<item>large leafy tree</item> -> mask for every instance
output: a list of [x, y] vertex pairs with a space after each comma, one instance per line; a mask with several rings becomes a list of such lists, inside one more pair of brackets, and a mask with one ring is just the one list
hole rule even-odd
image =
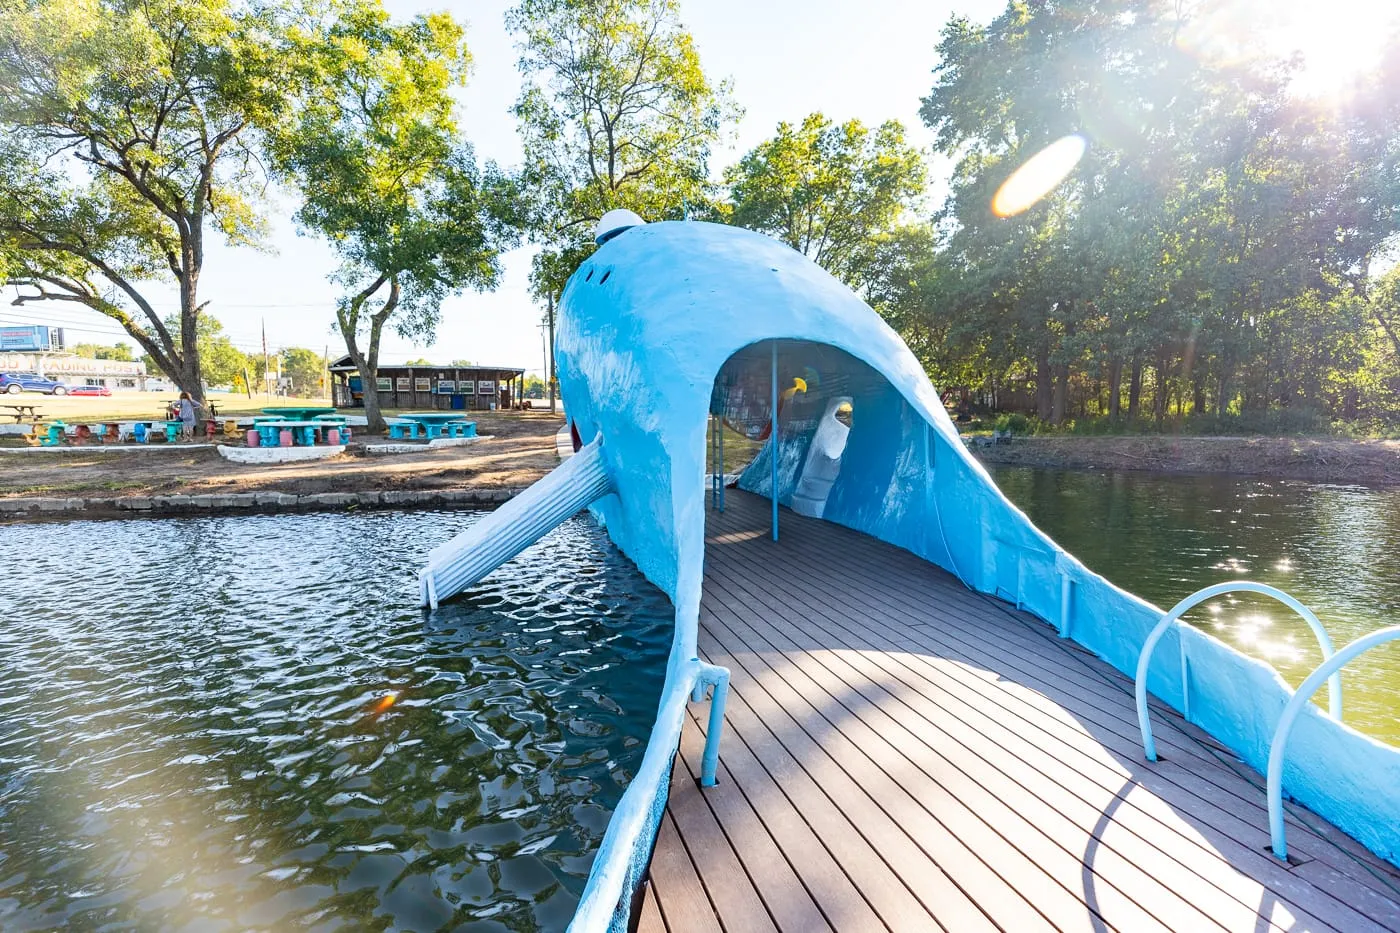
[[[257, 243], [262, 231], [257, 205], [264, 182], [254, 150], [252, 126], [281, 105], [283, 82], [277, 77], [284, 60], [272, 52], [286, 32], [275, 10], [223, 0], [11, 0], [0, 5], [0, 276], [18, 287], [17, 303], [56, 301], [81, 304], [116, 320], [182, 389], [202, 400], [204, 378], [196, 335], [202, 307], [199, 289], [210, 228], [233, 243]], [[176, 334], [155, 310], [152, 292], [171, 286], [178, 297], [180, 329]]]
[[[1130, 417], [1151, 385], [1151, 409], [1160, 422], [1174, 403], [1178, 411], [1331, 404], [1341, 372], [1367, 356], [1355, 343], [1357, 301], [1369, 289], [1371, 263], [1394, 231], [1400, 206], [1395, 95], [1384, 80], [1370, 81], [1351, 105], [1338, 107], [1297, 98], [1289, 92], [1289, 67], [1246, 45], [1228, 60], [1215, 60], [1198, 46], [1212, 39], [1211, 5], [1183, 5], [1170, 0], [1063, 0], [1049, 5], [1014, 2], [985, 27], [955, 18], [943, 29], [933, 89], [921, 114], [956, 167], [943, 213], [942, 286], [925, 310], [924, 329], [948, 334], [984, 363], [991, 379], [1028, 375], [1042, 416], [1058, 422], [1069, 414], [1072, 388], [1114, 418], [1119, 414], [1125, 370]], [[1048, 144], [1071, 133], [1087, 141], [1087, 154], [1072, 173], [1022, 214], [1007, 218], [991, 211], [992, 193], [1011, 172]]]
[[881, 262], [881, 250], [902, 223], [911, 219], [925, 189], [926, 169], [921, 153], [906, 142], [903, 125], [891, 120], [872, 131], [856, 119], [839, 125], [817, 112], [805, 118], [799, 126], [780, 122], [775, 135], [754, 148], [724, 174], [731, 200], [726, 212], [733, 223], [775, 236], [857, 289], [890, 272]]
[[713, 83], [704, 73], [692, 38], [680, 21], [677, 0], [524, 0], [507, 15], [507, 26], [518, 38], [525, 86], [514, 108], [524, 149], [523, 189], [530, 193], [530, 232], [541, 248], [534, 262], [531, 287], [549, 307], [545, 322], [553, 329], [553, 301], [570, 274], [593, 249], [594, 225], [608, 210], [626, 207], [648, 220], [680, 219], [688, 206], [702, 206], [710, 195], [709, 156], [728, 124], [738, 118], [728, 82]]
[[300, 397], [324, 397], [327, 393], [326, 378], [326, 361], [322, 354], [309, 349], [292, 347], [282, 351], [283, 373], [290, 380], [292, 393]]
[[627, 208], [650, 220], [681, 217], [687, 204], [701, 206], [709, 195], [709, 156], [728, 123], [738, 118], [728, 82], [712, 83], [703, 70], [692, 38], [679, 20], [677, 0], [525, 0], [507, 15], [507, 27], [518, 36], [524, 88], [514, 107], [525, 155], [523, 174], [532, 195], [531, 233], [544, 249], [535, 264], [533, 284], [539, 295], [558, 293], [568, 275], [593, 248], [594, 225], [609, 209]]
[[440, 318], [443, 299], [466, 288], [493, 288], [499, 275], [499, 253], [513, 242], [513, 189], [491, 165], [481, 173], [455, 119], [452, 92], [466, 81], [470, 60], [462, 28], [446, 14], [426, 14], [401, 24], [393, 23], [377, 0], [353, 0], [307, 34], [295, 51], [300, 70], [296, 107], [270, 130], [271, 148], [279, 173], [302, 198], [295, 217], [304, 229], [325, 238], [342, 260], [333, 280], [344, 290], [336, 309], [336, 324], [366, 388], [365, 405], [371, 431], [384, 429], [375, 391], [381, 339], [387, 325], [406, 337], [430, 341]]

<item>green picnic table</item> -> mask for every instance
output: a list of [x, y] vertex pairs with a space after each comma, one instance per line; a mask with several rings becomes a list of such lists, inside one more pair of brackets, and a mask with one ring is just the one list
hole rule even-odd
[[307, 421], [322, 415], [334, 415], [338, 411], [333, 407], [274, 407], [260, 409], [264, 414], [292, 421]]
[[403, 413], [390, 424], [390, 437], [401, 437], [405, 430], [410, 438], [415, 436], [415, 427], [421, 427], [427, 439], [435, 439], [446, 433], [452, 437], [475, 437], [475, 422], [469, 421], [460, 413]]

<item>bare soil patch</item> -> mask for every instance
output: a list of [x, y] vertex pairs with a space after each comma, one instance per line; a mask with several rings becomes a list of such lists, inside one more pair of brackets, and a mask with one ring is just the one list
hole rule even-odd
[[232, 493], [268, 491], [302, 494], [324, 492], [445, 489], [466, 486], [488, 488], [528, 485], [558, 465], [553, 436], [564, 423], [561, 415], [526, 412], [473, 412], [479, 434], [492, 436], [465, 447], [426, 448], [415, 453], [371, 456], [357, 443], [344, 455], [321, 461], [275, 465], [238, 465], [224, 459], [212, 448], [182, 450], [154, 449], [148, 452], [104, 451], [99, 447], [81, 452], [0, 455], [0, 497], [41, 496], [92, 497], [119, 495]]
[[1113, 437], [1032, 437], [975, 449], [976, 456], [988, 463], [1062, 469], [1136, 470], [1167, 472], [1260, 475], [1286, 479], [1370, 485], [1400, 485], [1400, 441], [1299, 437], [1201, 437], [1117, 436]]

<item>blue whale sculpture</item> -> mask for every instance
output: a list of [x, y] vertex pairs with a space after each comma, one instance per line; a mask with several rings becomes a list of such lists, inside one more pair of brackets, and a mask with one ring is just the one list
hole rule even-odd
[[[724, 681], [724, 673], [695, 659], [704, 557], [708, 426], [712, 416], [769, 430], [759, 454], [737, 482], [792, 508], [898, 545], [953, 573], [972, 589], [1001, 597], [1046, 620], [1124, 672], [1134, 672], [1144, 640], [1163, 612], [1086, 569], [1035, 527], [1001, 492], [964, 446], [922, 367], [897, 334], [854, 293], [807, 258], [771, 238], [737, 228], [698, 222], [634, 223], [605, 231], [607, 240], [571, 277], [561, 297], [556, 367], [580, 454], [434, 554], [420, 577], [423, 602], [432, 605], [469, 585], [581, 508], [590, 507], [617, 546], [674, 601], [675, 629], [665, 688], [643, 763], [613, 817], [573, 924], [575, 930], [625, 929], [632, 892], [644, 875], [689, 694]], [[1293, 732], [1285, 778], [1288, 792], [1393, 861], [1400, 848], [1400, 751], [1364, 736], [1308, 706]], [[1189, 659], [1191, 719], [1262, 772], [1273, 729], [1292, 692], [1274, 670], [1192, 627], [1170, 628], [1148, 671], [1148, 688], [1169, 704], [1185, 709], [1183, 659]]]

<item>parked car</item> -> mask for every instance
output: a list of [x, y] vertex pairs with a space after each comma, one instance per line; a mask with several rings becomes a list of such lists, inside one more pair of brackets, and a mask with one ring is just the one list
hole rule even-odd
[[10, 394], [16, 394], [22, 391], [40, 392], [58, 396], [66, 395], [69, 390], [67, 386], [62, 383], [31, 373], [0, 373], [0, 390]]
[[80, 385], [69, 388], [69, 393], [74, 396], [111, 396], [112, 392], [108, 387], [99, 385]]

